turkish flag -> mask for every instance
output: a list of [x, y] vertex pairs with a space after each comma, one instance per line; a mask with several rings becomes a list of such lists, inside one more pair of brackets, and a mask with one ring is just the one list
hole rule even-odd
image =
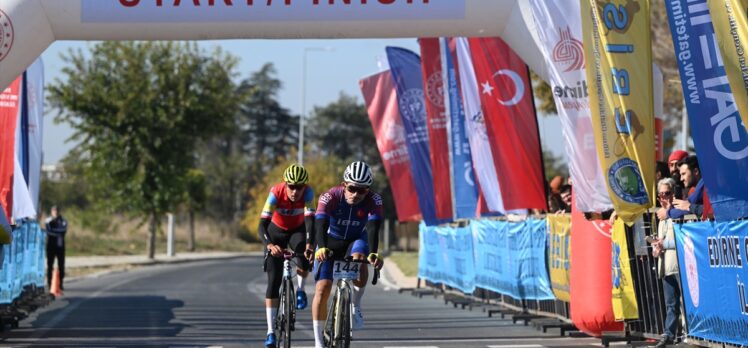
[[500, 38], [470, 38], [469, 43], [489, 139], [502, 195], [504, 206], [507, 210], [518, 209], [547, 209], [544, 187], [544, 176], [536, 115], [531, 90], [529, 72], [524, 62]]

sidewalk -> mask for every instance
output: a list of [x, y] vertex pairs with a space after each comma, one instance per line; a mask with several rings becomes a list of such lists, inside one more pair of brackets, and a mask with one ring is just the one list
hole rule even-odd
[[384, 281], [388, 286], [399, 289], [404, 288], [415, 288], [417, 284], [417, 277], [411, 277], [404, 275], [395, 262], [389, 261], [385, 258], [384, 266], [381, 271], [381, 275]]
[[165, 254], [157, 254], [154, 259], [150, 259], [145, 255], [104, 256], [72, 256], [66, 257], [66, 267], [71, 269], [78, 268], [107, 267], [116, 266], [137, 265], [142, 266], [147, 265], [176, 263], [220, 259], [232, 258], [248, 256], [261, 255], [261, 252], [196, 252], [192, 253], [186, 252], [181, 252], [170, 258]]

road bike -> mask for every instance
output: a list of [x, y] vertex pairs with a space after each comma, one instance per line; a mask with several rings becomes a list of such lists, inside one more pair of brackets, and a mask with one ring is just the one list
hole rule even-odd
[[[275, 332], [277, 333], [278, 347], [291, 348], [291, 332], [295, 330], [296, 308], [296, 299], [293, 282], [293, 269], [292, 264], [297, 267], [301, 267], [292, 259], [296, 257], [296, 253], [289, 251], [284, 251], [282, 256], [284, 259], [282, 280], [279, 291], [279, 301], [277, 315], [274, 324]], [[269, 257], [269, 252], [266, 252], [266, 258]]]
[[[353, 304], [352, 300], [353, 290], [352, 280], [358, 280], [361, 267], [365, 267], [370, 263], [365, 260], [354, 260], [349, 257], [344, 260], [335, 260], [333, 264], [333, 279], [336, 283], [334, 296], [328, 308], [328, 317], [324, 328], [325, 346], [329, 348], [349, 348], [352, 337]], [[379, 277], [379, 270], [375, 268], [372, 285], [376, 285]]]

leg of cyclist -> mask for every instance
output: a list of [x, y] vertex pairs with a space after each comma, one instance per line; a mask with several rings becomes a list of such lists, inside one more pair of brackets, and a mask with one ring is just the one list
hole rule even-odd
[[324, 262], [315, 261], [315, 273], [319, 267], [319, 277], [316, 283], [316, 290], [312, 305], [313, 326], [315, 337], [315, 347], [319, 348], [324, 346], [323, 337], [324, 326], [329, 314], [327, 310], [328, 301], [332, 290], [333, 280], [333, 265], [335, 260], [343, 260], [349, 248], [350, 242], [333, 238], [328, 238], [326, 247], [332, 251], [332, 257], [327, 258]]
[[[364, 325], [364, 321], [362, 311], [361, 302], [365, 289], [366, 284], [368, 280], [368, 268], [364, 263], [360, 267], [360, 275], [359, 280], [353, 282], [353, 296], [352, 300], [353, 304], [353, 329], [358, 330], [362, 329]], [[366, 260], [366, 257], [369, 253], [368, 238], [365, 232], [360, 238], [356, 240], [351, 244], [350, 253], [354, 260]]]
[[308, 275], [309, 263], [303, 255], [306, 248], [306, 235], [302, 227], [292, 232], [289, 242], [289, 246], [293, 249], [296, 255], [296, 262], [298, 266], [297, 271], [297, 276], [298, 286], [296, 290], [296, 294], [297, 304], [296, 308], [300, 310], [307, 308], [307, 296], [305, 290], [304, 290], [306, 278]]

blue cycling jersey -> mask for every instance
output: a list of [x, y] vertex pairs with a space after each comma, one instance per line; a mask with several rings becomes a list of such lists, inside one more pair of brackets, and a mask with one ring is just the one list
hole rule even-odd
[[383, 214], [382, 197], [377, 193], [369, 191], [364, 199], [357, 204], [351, 205], [346, 202], [344, 194], [344, 188], [341, 186], [336, 186], [320, 196], [315, 217], [317, 220], [324, 219], [329, 219], [329, 224], [328, 235], [336, 239], [351, 240], [357, 239], [365, 233], [366, 223], [370, 220], [376, 220], [381, 219]]

